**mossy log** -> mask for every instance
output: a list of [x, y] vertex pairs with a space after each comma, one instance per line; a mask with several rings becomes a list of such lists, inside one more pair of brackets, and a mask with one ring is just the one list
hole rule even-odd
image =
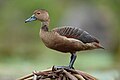
[[57, 69], [53, 66], [51, 69], [43, 71], [36, 72], [36, 71], [31, 74], [30, 74], [16, 80], [99, 80], [89, 74], [85, 72], [79, 70], [71, 69], [67, 69], [63, 68], [61, 69]]

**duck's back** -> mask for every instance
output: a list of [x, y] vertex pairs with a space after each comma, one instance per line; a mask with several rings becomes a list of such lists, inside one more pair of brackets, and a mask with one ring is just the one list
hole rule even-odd
[[62, 36], [64, 36], [68, 38], [72, 38], [82, 41], [84, 43], [90, 43], [94, 42], [99, 43], [99, 42], [96, 38], [92, 36], [87, 32], [79, 28], [75, 27], [67, 26], [63, 26], [65, 27], [61, 27], [53, 29], [53, 31], [55, 31]]

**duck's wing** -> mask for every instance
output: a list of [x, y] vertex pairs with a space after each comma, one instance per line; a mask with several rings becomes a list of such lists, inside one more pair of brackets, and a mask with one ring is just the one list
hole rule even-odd
[[65, 26], [63, 27], [59, 27], [52, 30], [56, 32], [60, 35], [63, 36], [64, 36], [68, 38], [72, 38], [82, 41], [84, 43], [89, 43], [94, 42], [99, 43], [99, 42], [96, 38], [92, 36], [87, 32], [81, 29], [76, 27]]

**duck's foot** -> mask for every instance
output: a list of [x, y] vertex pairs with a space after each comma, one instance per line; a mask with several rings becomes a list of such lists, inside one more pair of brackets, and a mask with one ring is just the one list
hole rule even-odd
[[53, 69], [59, 70], [60, 69], [74, 69], [74, 67], [64, 66], [53, 66]]

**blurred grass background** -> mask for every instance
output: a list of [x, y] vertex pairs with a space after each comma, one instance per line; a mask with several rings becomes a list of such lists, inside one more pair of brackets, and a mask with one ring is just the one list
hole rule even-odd
[[[101, 44], [105, 46], [105, 50], [100, 50], [86, 51], [78, 52], [78, 56], [74, 66], [78, 69], [85, 70], [95, 71], [98, 70], [108, 70], [119, 69], [120, 67], [120, 1], [118, 0], [86, 0], [33, 0], [29, 1], [17, 0], [1, 0], [0, 3], [0, 79], [3, 80], [13, 80], [17, 78], [26, 74], [28, 74], [35, 70], [40, 70], [48, 68], [54, 65], [67, 65], [69, 60], [69, 54], [61, 54], [61, 52], [59, 52], [46, 48], [39, 37], [39, 32], [40, 24], [38, 21], [27, 24], [24, 23], [25, 19], [26, 19], [31, 16], [33, 11], [36, 9], [45, 9], [49, 11], [51, 21], [50, 25], [50, 29], [51, 29], [58, 26], [66, 25], [70, 25], [75, 26], [80, 23], [86, 23], [82, 25], [88, 24], [86, 25], [89, 27], [84, 27], [82, 28], [86, 30], [93, 35], [95, 35], [100, 40]], [[87, 18], [83, 17], [90, 13], [92, 12], [96, 14], [89, 18], [90, 15]], [[92, 24], [97, 24], [92, 26], [90, 22], [89, 24], [89, 19], [90, 19], [91, 22], [95, 22]], [[95, 20], [91, 21], [92, 20], [95, 16]], [[83, 14], [87, 12], [87, 14], [85, 15]], [[79, 16], [79, 12], [80, 10], [80, 14]], [[103, 19], [98, 19], [101, 18]], [[99, 35], [96, 34], [98, 33]]]

